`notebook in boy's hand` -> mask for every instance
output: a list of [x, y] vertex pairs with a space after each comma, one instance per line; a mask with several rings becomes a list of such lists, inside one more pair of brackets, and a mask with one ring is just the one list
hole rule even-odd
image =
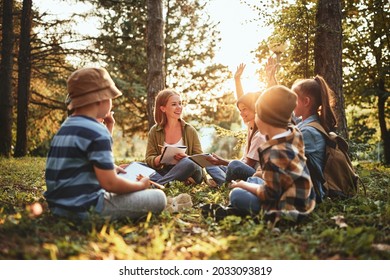
[[211, 157], [211, 154], [207, 153], [203, 153], [205, 154], [196, 154], [188, 157], [190, 158], [190, 159], [203, 168], [207, 166], [211, 166], [215, 165], [208, 160], [206, 159], [209, 157]]
[[170, 145], [166, 145], [163, 147], [163, 151], [161, 157], [160, 163], [165, 164], [175, 165], [178, 161], [174, 158], [175, 155], [181, 153], [185, 153], [187, 149], [187, 147], [185, 146], [178, 146]]
[[144, 177], [148, 177], [152, 176], [155, 172], [155, 170], [149, 167], [136, 162], [132, 162], [125, 168], [123, 169], [128, 173], [120, 173], [117, 175], [125, 178], [131, 181], [137, 181], [137, 176], [140, 174], [144, 176]]

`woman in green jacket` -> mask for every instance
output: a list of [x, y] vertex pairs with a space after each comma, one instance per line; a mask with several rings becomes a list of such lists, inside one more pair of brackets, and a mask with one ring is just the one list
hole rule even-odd
[[[148, 166], [156, 170], [156, 173], [149, 178], [152, 180], [163, 185], [175, 180], [190, 183], [201, 183], [203, 179], [203, 169], [186, 156], [203, 153], [199, 137], [195, 128], [181, 119], [183, 107], [180, 94], [171, 89], [164, 89], [156, 96], [154, 112], [155, 125], [149, 130], [146, 155], [145, 160]], [[180, 146], [187, 146], [186, 153], [177, 153], [174, 157], [177, 162], [176, 164], [161, 164], [162, 148], [167, 145]]]

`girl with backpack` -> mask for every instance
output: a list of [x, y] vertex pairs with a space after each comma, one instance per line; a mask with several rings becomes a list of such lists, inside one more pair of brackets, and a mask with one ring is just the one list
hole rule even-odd
[[298, 100], [297, 105], [294, 111], [298, 128], [302, 131], [305, 147], [305, 155], [307, 158], [307, 163], [313, 184], [316, 191], [317, 198], [317, 202], [321, 202], [325, 196], [323, 171], [325, 162], [325, 156], [326, 140], [324, 135], [314, 127], [308, 124], [315, 122], [320, 124], [327, 133], [333, 131], [336, 125], [336, 118], [331, 106], [334, 94], [322, 76], [317, 75], [314, 79], [304, 79], [298, 80], [293, 84], [292, 89], [298, 96]]

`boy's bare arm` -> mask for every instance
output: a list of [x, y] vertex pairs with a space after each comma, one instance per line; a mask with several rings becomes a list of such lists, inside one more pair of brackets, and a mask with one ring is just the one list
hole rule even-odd
[[229, 186], [232, 188], [241, 188], [250, 192], [255, 195], [257, 195], [257, 191], [260, 186], [260, 185], [254, 183], [250, 183], [245, 181], [241, 181], [235, 182], [237, 181], [232, 181], [232, 184]]
[[118, 176], [114, 170], [106, 170], [98, 168], [95, 165], [94, 170], [100, 185], [106, 190], [113, 193], [119, 194], [123, 194], [142, 190], [147, 189], [150, 185], [148, 177], [143, 178], [139, 181], [134, 182]]

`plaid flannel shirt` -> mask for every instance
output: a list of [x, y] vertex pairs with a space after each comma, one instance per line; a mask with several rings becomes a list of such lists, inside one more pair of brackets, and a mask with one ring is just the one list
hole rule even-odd
[[286, 136], [268, 141], [259, 147], [260, 167], [254, 175], [263, 179], [265, 183], [258, 186], [257, 195], [261, 201], [263, 209], [269, 213], [272, 212], [278, 214], [292, 214], [293, 218], [297, 218], [301, 214], [308, 214], [315, 208], [315, 195], [310, 177], [309, 171], [306, 165], [306, 158], [304, 154], [304, 144], [301, 132], [293, 126], [289, 126], [291, 133]]

